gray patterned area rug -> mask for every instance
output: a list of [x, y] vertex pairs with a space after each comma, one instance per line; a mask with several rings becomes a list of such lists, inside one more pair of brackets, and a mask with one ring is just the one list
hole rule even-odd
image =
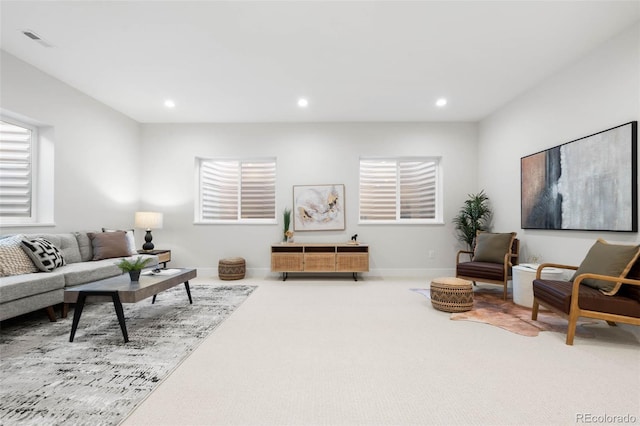
[[179, 286], [159, 294], [155, 304], [149, 299], [133, 304], [124, 304], [126, 323], [130, 341], [125, 345], [112, 303], [92, 303], [85, 306], [74, 341], [68, 342], [73, 314], [52, 324], [41, 315], [4, 323], [0, 335], [0, 425], [53, 425], [72, 424], [95, 425], [117, 425], [221, 323], [253, 292], [256, 287], [239, 285], [219, 286], [197, 284], [191, 286], [193, 305], [189, 304], [184, 287]]

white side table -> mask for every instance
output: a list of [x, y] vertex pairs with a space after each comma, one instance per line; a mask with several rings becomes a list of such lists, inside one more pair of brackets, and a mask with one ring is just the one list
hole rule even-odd
[[[513, 300], [515, 304], [529, 308], [532, 308], [533, 304], [533, 292], [532, 283], [536, 276], [538, 264], [521, 264], [512, 267]], [[540, 277], [543, 279], [558, 280], [562, 280], [566, 271], [558, 268], [544, 268]]]

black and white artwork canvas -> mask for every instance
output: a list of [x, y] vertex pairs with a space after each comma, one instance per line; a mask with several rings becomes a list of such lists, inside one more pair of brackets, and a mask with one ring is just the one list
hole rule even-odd
[[523, 229], [585, 230], [637, 232], [637, 122], [633, 121], [526, 157], [521, 158], [521, 223]]

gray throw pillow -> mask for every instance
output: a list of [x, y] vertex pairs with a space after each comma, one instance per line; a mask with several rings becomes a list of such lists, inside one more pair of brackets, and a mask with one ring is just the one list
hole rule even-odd
[[479, 232], [476, 238], [476, 246], [474, 252], [473, 261], [480, 262], [503, 263], [505, 255], [510, 251], [516, 233], [497, 233]]
[[[580, 274], [589, 273], [625, 278], [628, 273], [640, 254], [640, 245], [635, 246], [611, 244], [602, 239], [598, 239], [591, 248], [575, 273], [571, 279], [573, 282]], [[597, 289], [607, 295], [614, 295], [620, 287], [622, 283], [618, 283], [590, 278], [581, 281], [581, 283], [593, 288]]]
[[88, 235], [90, 233], [97, 233], [97, 231], [91, 231], [87, 232], [74, 232], [81, 256], [81, 262], [91, 261], [93, 258], [93, 251], [92, 244], [91, 240]]

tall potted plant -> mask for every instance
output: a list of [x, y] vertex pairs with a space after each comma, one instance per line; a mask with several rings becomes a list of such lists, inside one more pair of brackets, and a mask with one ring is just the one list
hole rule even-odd
[[291, 209], [285, 208], [283, 212], [283, 226], [284, 224], [283, 233], [283, 242], [287, 242], [288, 237], [290, 236], [289, 233], [289, 229], [291, 221], [291, 216], [292, 212]]
[[489, 203], [489, 197], [482, 191], [477, 194], [469, 194], [469, 198], [465, 201], [458, 214], [453, 220], [457, 234], [458, 240], [465, 244], [471, 252], [475, 247], [475, 242], [477, 231], [484, 231], [489, 229], [492, 213]]

